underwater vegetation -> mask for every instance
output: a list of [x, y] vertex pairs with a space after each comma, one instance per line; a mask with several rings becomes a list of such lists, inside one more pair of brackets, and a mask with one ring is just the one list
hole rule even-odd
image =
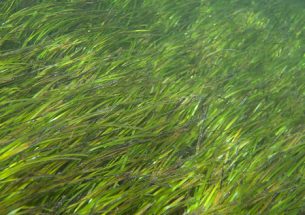
[[42, 0], [1, 0], [0, 5], [0, 214], [199, 214], [305, 214], [305, 2], [295, 0], [254, 1], [232, 0]]

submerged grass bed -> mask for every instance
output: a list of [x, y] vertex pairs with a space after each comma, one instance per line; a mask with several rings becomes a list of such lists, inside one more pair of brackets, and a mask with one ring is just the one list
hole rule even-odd
[[305, 2], [294, 0], [289, 1], [195, 0], [181, 1], [165, 0], [1, 0], [0, 8], [0, 214], [300, 214], [305, 213], [305, 54]]

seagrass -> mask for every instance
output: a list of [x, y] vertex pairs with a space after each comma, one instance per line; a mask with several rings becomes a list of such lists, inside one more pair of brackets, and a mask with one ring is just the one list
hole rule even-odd
[[297, 0], [253, 1], [231, 0], [61, 0], [1, 0], [0, 8], [0, 214], [255, 214], [305, 214], [305, 36], [305, 3]]

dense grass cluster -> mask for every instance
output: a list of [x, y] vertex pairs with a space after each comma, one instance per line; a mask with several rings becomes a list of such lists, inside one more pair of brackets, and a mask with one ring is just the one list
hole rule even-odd
[[0, 214], [255, 214], [300, 214], [305, 212], [305, 2], [295, 0], [254, 1], [232, 0], [51, 0], [1, 0], [0, 5]]

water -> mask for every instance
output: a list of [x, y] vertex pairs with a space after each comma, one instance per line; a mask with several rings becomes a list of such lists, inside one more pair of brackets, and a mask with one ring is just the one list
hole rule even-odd
[[304, 179], [305, 65], [305, 15], [304, 2], [278, 0], [270, 2], [259, 0], [251, 1], [231, 0], [227, 1], [193, 0], [185, 1], [95, 0], [37, 1], [4, 0], [0, 2], [0, 143], [0, 214], [230, 214], [302, 214], [304, 210]]

